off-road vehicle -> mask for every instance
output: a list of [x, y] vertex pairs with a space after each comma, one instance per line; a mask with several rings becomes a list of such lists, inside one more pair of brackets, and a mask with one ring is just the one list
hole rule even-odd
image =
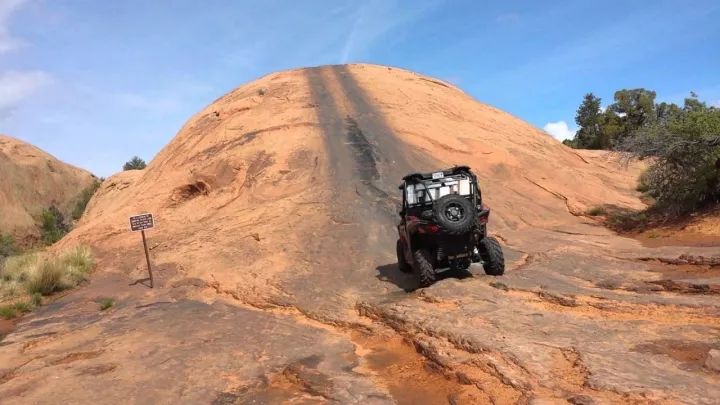
[[466, 166], [458, 166], [446, 170], [428, 173], [416, 173], [405, 176], [400, 187], [403, 202], [400, 212], [401, 220], [398, 226], [397, 256], [399, 269], [405, 272], [415, 271], [421, 286], [428, 286], [435, 282], [438, 270], [447, 268], [457, 271], [466, 271], [473, 262], [482, 262], [486, 274], [495, 276], [504, 274], [504, 258], [500, 243], [493, 237], [487, 236], [487, 226], [490, 210], [483, 203], [475, 174]]

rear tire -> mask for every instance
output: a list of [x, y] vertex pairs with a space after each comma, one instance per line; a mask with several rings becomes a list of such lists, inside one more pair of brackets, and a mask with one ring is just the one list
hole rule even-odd
[[401, 272], [408, 273], [412, 272], [412, 268], [407, 262], [405, 258], [404, 251], [404, 246], [399, 238], [397, 241], [396, 248], [398, 268]]
[[432, 262], [432, 257], [429, 251], [425, 249], [421, 249], [414, 252], [414, 263], [413, 268], [420, 283], [420, 287], [427, 287], [433, 284], [436, 280], [436, 274]]
[[503, 251], [499, 242], [493, 237], [485, 237], [478, 243], [478, 248], [483, 264], [484, 271], [488, 275], [499, 276], [504, 274], [505, 267]]

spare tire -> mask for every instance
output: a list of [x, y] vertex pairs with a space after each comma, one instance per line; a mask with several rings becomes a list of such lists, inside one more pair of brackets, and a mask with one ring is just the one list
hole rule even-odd
[[434, 218], [437, 225], [450, 234], [457, 235], [466, 233], [470, 231], [476, 222], [476, 217], [475, 208], [470, 200], [457, 194], [450, 194], [442, 197], [435, 202], [434, 209]]

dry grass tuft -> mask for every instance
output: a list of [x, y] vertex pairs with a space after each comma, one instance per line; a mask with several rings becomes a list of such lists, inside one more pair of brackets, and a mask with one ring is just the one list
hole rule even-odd
[[25, 293], [33, 295], [38, 294], [45, 295], [75, 287], [87, 279], [88, 274], [94, 265], [93, 259], [89, 249], [85, 247], [79, 247], [65, 252], [56, 257], [43, 257], [39, 254], [33, 253], [17, 256], [9, 257], [0, 270], [0, 299], [8, 299]]

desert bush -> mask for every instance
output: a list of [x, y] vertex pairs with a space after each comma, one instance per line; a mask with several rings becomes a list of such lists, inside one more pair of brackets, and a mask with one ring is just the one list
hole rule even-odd
[[84, 247], [78, 247], [63, 253], [56, 257], [42, 257], [34, 253], [11, 257], [7, 261], [0, 273], [0, 294], [7, 297], [19, 294], [23, 290], [29, 294], [46, 295], [74, 287], [83, 282], [94, 265], [94, 261], [89, 249]]
[[15, 309], [14, 305], [2, 305], [4, 306], [0, 306], [0, 317], [1, 317], [7, 320], [17, 317], [18, 313], [19, 312]]
[[63, 269], [60, 263], [55, 260], [50, 261], [42, 261], [35, 271], [29, 275], [28, 279], [25, 284], [26, 289], [28, 293], [33, 294], [38, 293], [42, 295], [48, 295], [54, 292], [65, 289], [63, 283]]
[[87, 275], [94, 266], [94, 260], [90, 251], [87, 247], [80, 246], [64, 253], [57, 259], [64, 271], [65, 285], [70, 287], [74, 287], [87, 279]]
[[0, 234], [0, 260], [5, 257], [12, 256], [10, 255], [16, 254], [16, 247], [12, 236], [8, 235]]
[[6, 260], [5, 264], [0, 273], [0, 280], [4, 282], [10, 282], [23, 283], [27, 281], [28, 275], [34, 272], [38, 262], [38, 255], [35, 253], [28, 253], [26, 254], [10, 257]]
[[617, 231], [626, 232], [642, 229], [647, 226], [650, 219], [650, 214], [646, 211], [616, 211], [609, 214], [607, 218], [607, 225], [611, 228]]
[[17, 302], [0, 306], [0, 317], [7, 319], [12, 319], [18, 316], [18, 315], [32, 311], [34, 307], [33, 303], [24, 301]]
[[693, 139], [678, 133], [672, 133], [662, 129], [653, 129], [640, 132], [626, 145], [633, 153], [643, 158], [653, 154], [658, 160], [648, 168], [644, 187], [649, 195], [655, 198], [658, 208], [674, 214], [685, 214], [712, 203], [717, 203], [720, 199], [720, 136], [706, 137]]
[[104, 311], [114, 306], [115, 304], [115, 300], [111, 298], [103, 298], [98, 301], [98, 303], [101, 311]]
[[655, 199], [655, 205], [657, 209], [670, 215], [686, 214], [720, 201], [720, 109], [708, 106], [695, 98], [688, 98], [682, 110], [677, 106], [663, 118], [641, 128], [619, 144], [619, 149], [625, 152], [629, 158], [653, 158], [645, 176], [643, 188], [647, 188], [647, 194]]
[[590, 216], [596, 216], [605, 215], [606, 211], [604, 207], [599, 206], [595, 206], [587, 209], [586, 214]]
[[79, 220], [82, 216], [85, 211], [88, 204], [90, 200], [100, 186], [102, 181], [95, 180], [91, 185], [84, 189], [78, 197], [73, 208], [72, 215], [73, 220]]
[[50, 245], [58, 241], [68, 232], [69, 228], [66, 223], [63, 215], [58, 208], [53, 205], [42, 212], [41, 219], [41, 234], [43, 241], [46, 245]]
[[21, 314], [29, 312], [33, 309], [33, 306], [30, 302], [20, 301], [15, 303], [0, 306], [0, 316], [6, 319], [11, 319], [16, 317]]
[[650, 188], [648, 172], [646, 169], [638, 178], [638, 183], [636, 187], [636, 191], [643, 193], [645, 193], [649, 192]]

